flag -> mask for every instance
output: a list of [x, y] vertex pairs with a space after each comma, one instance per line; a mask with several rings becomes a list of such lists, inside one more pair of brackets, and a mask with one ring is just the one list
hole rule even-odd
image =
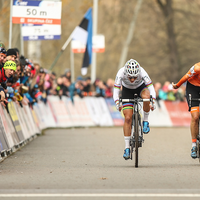
[[82, 75], [86, 75], [87, 74], [87, 70], [88, 68], [91, 63], [92, 59], [92, 26], [92, 8], [89, 8], [79, 26], [76, 27], [72, 33], [72, 39], [78, 40], [84, 44], [85, 46], [86, 44], [86, 49], [84, 55], [81, 71]]

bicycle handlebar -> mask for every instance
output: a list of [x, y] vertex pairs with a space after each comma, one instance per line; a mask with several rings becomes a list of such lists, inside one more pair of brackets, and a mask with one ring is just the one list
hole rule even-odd
[[121, 102], [144, 102], [153, 101], [151, 99], [121, 99]]
[[120, 97], [119, 101], [122, 102], [130, 102], [134, 103], [139, 102], [149, 102], [147, 101], [153, 102], [152, 96], [150, 96], [150, 99], [143, 99], [138, 97], [136, 93], [134, 96], [134, 99], [121, 99]]

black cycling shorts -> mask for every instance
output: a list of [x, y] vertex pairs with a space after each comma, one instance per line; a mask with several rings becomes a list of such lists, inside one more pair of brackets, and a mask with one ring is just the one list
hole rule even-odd
[[[198, 86], [193, 85], [187, 81], [186, 90], [186, 97], [188, 105], [189, 107], [189, 94], [193, 95], [192, 96], [192, 98], [200, 98], [200, 87]], [[197, 107], [199, 106], [199, 102], [195, 101], [192, 101], [191, 103], [191, 107]]]
[[139, 98], [140, 96], [141, 98], [141, 92], [146, 89], [148, 89], [144, 83], [142, 85], [135, 89], [129, 89], [123, 86], [122, 89], [122, 99], [132, 99], [134, 98], [134, 94], [137, 94]]

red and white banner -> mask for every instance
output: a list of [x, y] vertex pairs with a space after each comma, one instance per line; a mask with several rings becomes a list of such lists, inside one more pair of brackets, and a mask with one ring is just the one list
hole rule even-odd
[[[94, 35], [92, 38], [92, 51], [96, 53], [101, 53], [105, 52], [105, 36], [103, 35]], [[73, 53], [84, 53], [86, 48], [85, 44], [81, 43], [81, 41], [77, 40], [72, 40], [71, 45], [71, 46]]]

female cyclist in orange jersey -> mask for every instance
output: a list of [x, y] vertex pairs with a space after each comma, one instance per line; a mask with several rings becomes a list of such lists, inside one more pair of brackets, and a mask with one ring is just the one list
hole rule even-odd
[[[180, 80], [177, 84], [172, 83], [173, 88], [176, 89], [180, 87], [183, 83], [187, 81], [186, 92], [187, 103], [188, 101], [189, 103], [189, 94], [191, 94], [193, 98], [199, 98], [200, 96], [200, 62], [198, 63], [197, 63], [193, 66], [190, 69]], [[191, 107], [191, 121], [190, 126], [192, 141], [191, 157], [195, 159], [196, 157], [197, 159], [197, 147], [196, 145], [198, 132], [199, 130], [199, 103], [194, 101], [193, 100]]]

